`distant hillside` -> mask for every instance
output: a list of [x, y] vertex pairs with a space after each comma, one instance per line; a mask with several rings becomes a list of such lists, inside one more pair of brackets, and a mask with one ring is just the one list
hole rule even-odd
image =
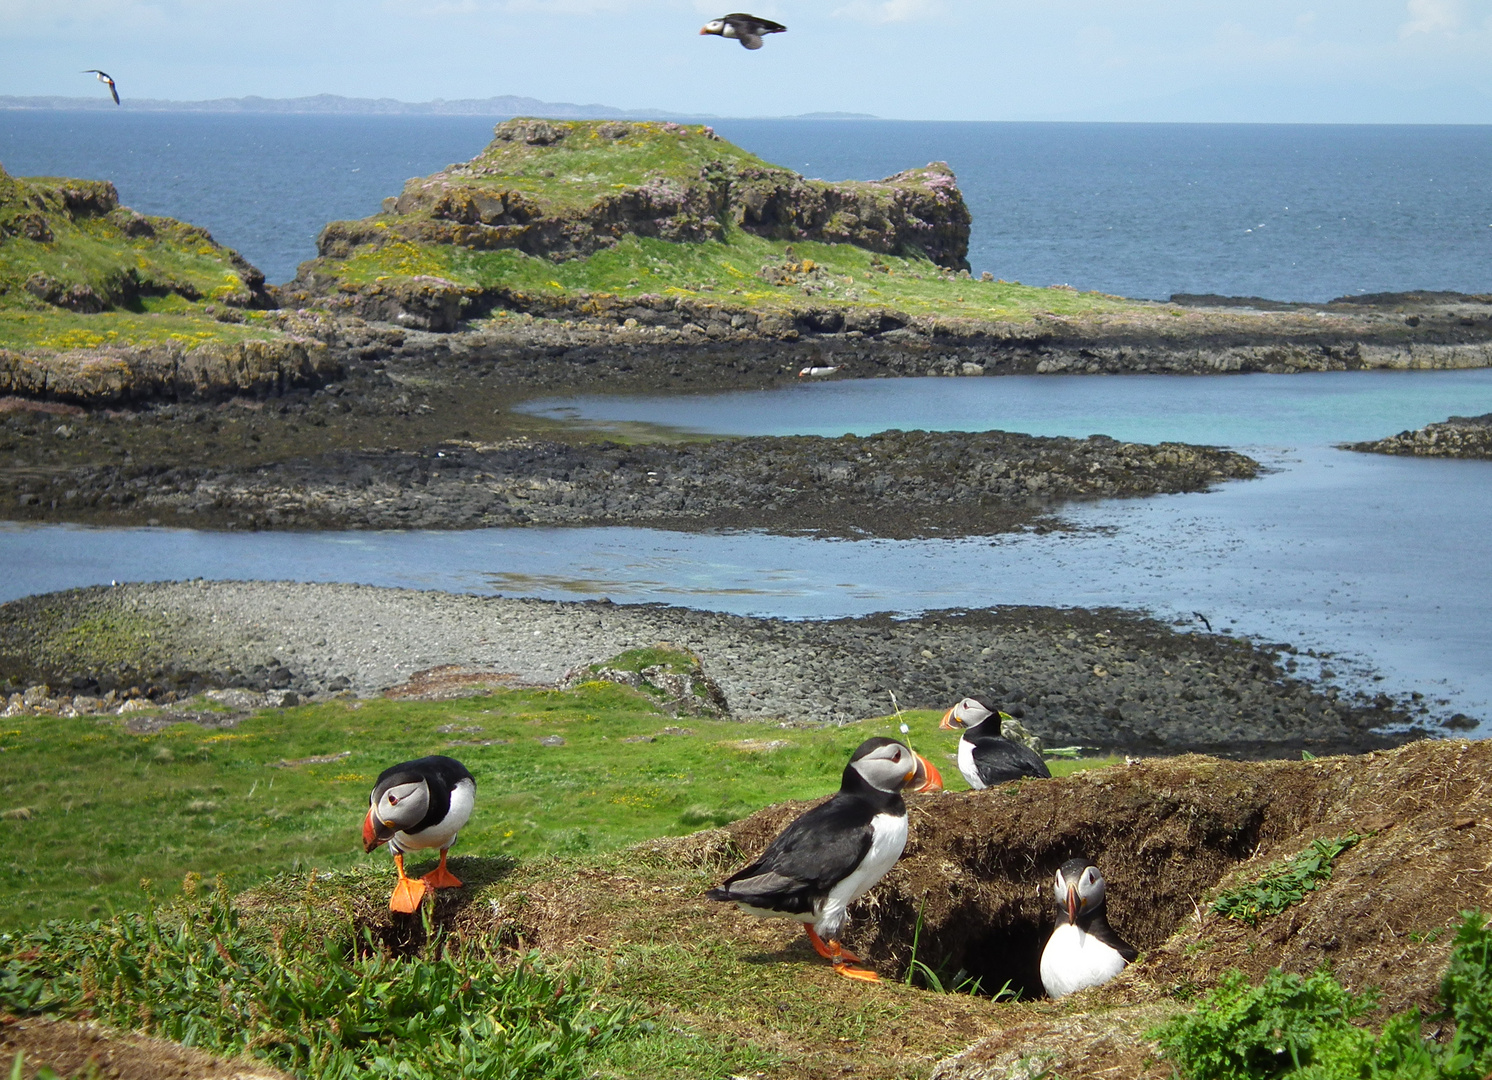
[[[389, 98], [371, 99], [324, 94], [306, 97], [275, 100], [256, 96], [195, 101], [123, 98], [122, 108], [130, 111], [297, 114], [487, 116], [496, 117], [531, 116], [562, 119], [626, 118], [639, 119], [675, 118], [710, 119], [709, 114], [688, 114], [655, 109], [622, 109], [606, 105], [547, 102], [527, 97], [507, 95], [483, 99], [437, 100], [413, 104]], [[0, 96], [0, 110], [105, 110], [117, 108], [106, 93], [84, 97], [44, 96]], [[807, 113], [791, 119], [876, 119], [868, 113]]]

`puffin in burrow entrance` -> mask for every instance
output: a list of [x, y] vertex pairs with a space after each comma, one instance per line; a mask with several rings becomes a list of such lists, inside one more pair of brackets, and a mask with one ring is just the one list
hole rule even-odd
[[1116, 976], [1139, 954], [1113, 930], [1106, 919], [1106, 885], [1098, 868], [1086, 857], [1068, 859], [1057, 871], [1054, 883], [1054, 895], [1057, 911], [1057, 925], [1043, 951], [1040, 964], [1041, 981], [1048, 995], [1056, 999], [1085, 988], [1104, 984]]
[[[463, 764], [449, 757], [435, 755], [396, 764], [379, 775], [370, 795], [370, 808], [363, 824], [363, 843], [367, 852], [388, 842], [399, 876], [390, 900], [390, 910], [404, 914], [417, 911], [427, 888], [454, 888], [463, 884], [446, 867], [447, 854], [474, 809], [475, 780]], [[402, 860], [406, 851], [437, 849], [441, 852], [438, 866], [418, 880], [407, 877]]]
[[833, 963], [835, 972], [861, 981], [878, 981], [876, 972], [854, 966], [860, 959], [844, 949], [838, 939], [850, 904], [866, 894], [899, 860], [907, 839], [907, 813], [902, 791], [940, 791], [942, 779], [935, 767], [902, 743], [884, 736], [866, 740], [855, 750], [842, 774], [841, 788], [829, 800], [803, 813], [784, 829], [758, 859], [706, 894], [712, 900], [735, 902], [741, 909], [760, 916], [794, 919], [803, 923], [814, 950]]
[[958, 769], [972, 788], [981, 789], [1025, 777], [1050, 778], [1051, 772], [1038, 753], [1025, 745], [1004, 737], [1001, 733], [1002, 714], [996, 706], [978, 698], [966, 697], [945, 712], [939, 727], [946, 730], [965, 729], [958, 745]]
[[715, 35], [738, 40], [746, 49], [755, 50], [762, 48], [764, 35], [785, 32], [787, 28], [782, 24], [760, 17], [745, 13], [731, 13], [708, 23], [699, 31], [700, 35]]
[[120, 99], [114, 79], [106, 73], [97, 69], [87, 69], [81, 73], [91, 73], [96, 75], [98, 81], [106, 85], [110, 92], [116, 105], [121, 104]]

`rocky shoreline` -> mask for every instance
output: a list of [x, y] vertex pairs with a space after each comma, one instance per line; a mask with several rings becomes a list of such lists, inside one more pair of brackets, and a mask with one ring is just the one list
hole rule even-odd
[[[83, 464], [47, 473], [0, 469], [0, 499], [22, 518], [116, 524], [167, 522], [205, 528], [468, 528], [525, 525], [628, 525], [682, 529], [729, 528], [895, 538], [994, 534], [1030, 526], [1064, 501], [1202, 490], [1215, 483], [1256, 476], [1258, 464], [1240, 453], [1181, 444], [1135, 445], [1097, 435], [1083, 440], [987, 432], [889, 432], [867, 437], [730, 438], [696, 442], [623, 445], [611, 442], [569, 444], [518, 437], [495, 445], [460, 440], [420, 451], [342, 451], [246, 467], [143, 464]], [[188, 431], [203, 419], [177, 415]], [[49, 426], [53, 417], [18, 422]]]
[[348, 585], [200, 582], [94, 588], [33, 597], [0, 606], [0, 679], [9, 680], [17, 708], [76, 708], [75, 699], [147, 697], [161, 703], [214, 687], [286, 692], [313, 699], [340, 692], [371, 696], [426, 670], [450, 664], [530, 683], [556, 684], [574, 667], [661, 642], [697, 653], [736, 719], [805, 723], [841, 722], [890, 712], [893, 691], [902, 707], [942, 708], [965, 693], [991, 693], [1047, 743], [1151, 754], [1196, 750], [1261, 757], [1368, 750], [1423, 736], [1424, 710], [1382, 695], [1369, 699], [1297, 677], [1294, 649], [1217, 635], [1179, 632], [1150, 618], [1120, 611], [1015, 607], [812, 622], [735, 616], [680, 608], [479, 597]]
[[1380, 440], [1345, 444], [1343, 448], [1363, 452], [1397, 455], [1479, 459], [1492, 459], [1492, 413], [1474, 417], [1453, 416], [1443, 423], [1432, 423], [1421, 429], [1403, 432]]

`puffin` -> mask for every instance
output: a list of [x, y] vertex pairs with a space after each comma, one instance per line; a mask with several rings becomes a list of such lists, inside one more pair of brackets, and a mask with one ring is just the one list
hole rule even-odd
[[[385, 842], [389, 845], [399, 876], [390, 900], [390, 910], [407, 914], [417, 911], [427, 888], [457, 888], [463, 884], [446, 867], [447, 852], [472, 814], [475, 790], [474, 778], [461, 762], [438, 754], [400, 763], [381, 772], [370, 794], [370, 807], [363, 825], [363, 842], [367, 853]], [[404, 871], [403, 854], [408, 851], [435, 848], [440, 850], [439, 866], [419, 879], [410, 879]]]
[[707, 23], [700, 31], [700, 35], [715, 35], [738, 40], [747, 50], [758, 50], [763, 46], [763, 35], [785, 32], [787, 28], [782, 24], [760, 17], [744, 13], [731, 13]]
[[838, 942], [849, 905], [869, 892], [901, 857], [909, 829], [903, 791], [941, 791], [942, 781], [937, 769], [903, 743], [887, 737], [877, 737], [865, 741], [850, 755], [838, 793], [794, 819], [757, 859], [705, 894], [712, 900], [735, 903], [742, 910], [761, 916], [786, 918], [802, 922], [815, 952], [830, 961], [838, 974], [861, 981], [879, 981], [876, 972], [854, 966], [861, 961]]
[[978, 698], [966, 697], [946, 711], [939, 726], [946, 730], [966, 729], [959, 741], [957, 759], [960, 772], [973, 789], [982, 789], [1024, 777], [1051, 778], [1051, 772], [1040, 755], [1026, 745], [1001, 736], [1001, 713], [994, 705]]
[[1063, 863], [1056, 873], [1054, 891], [1057, 913], [1057, 924], [1043, 951], [1040, 964], [1040, 978], [1049, 997], [1059, 998], [1081, 989], [1104, 984], [1116, 976], [1138, 956], [1137, 950], [1120, 938], [1108, 923], [1105, 912], [1105, 882], [1097, 866], [1085, 857], [1075, 857]]
[[88, 69], [81, 73], [91, 73], [96, 75], [98, 81], [106, 85], [110, 91], [116, 105], [120, 105], [120, 99], [114, 79], [106, 73], [97, 69]]

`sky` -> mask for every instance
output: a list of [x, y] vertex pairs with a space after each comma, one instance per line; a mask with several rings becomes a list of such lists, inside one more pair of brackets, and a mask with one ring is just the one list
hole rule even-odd
[[723, 10], [712, 0], [99, 0], [0, 0], [0, 95], [87, 95], [107, 92], [80, 71], [97, 67], [113, 73], [123, 95], [181, 100], [244, 96], [291, 97], [324, 93], [421, 101], [516, 94], [540, 99], [727, 116], [769, 116], [843, 110], [899, 119], [1408, 123], [1492, 123], [1492, 0], [754, 0], [731, 0], [790, 27], [756, 52], [696, 31]]

